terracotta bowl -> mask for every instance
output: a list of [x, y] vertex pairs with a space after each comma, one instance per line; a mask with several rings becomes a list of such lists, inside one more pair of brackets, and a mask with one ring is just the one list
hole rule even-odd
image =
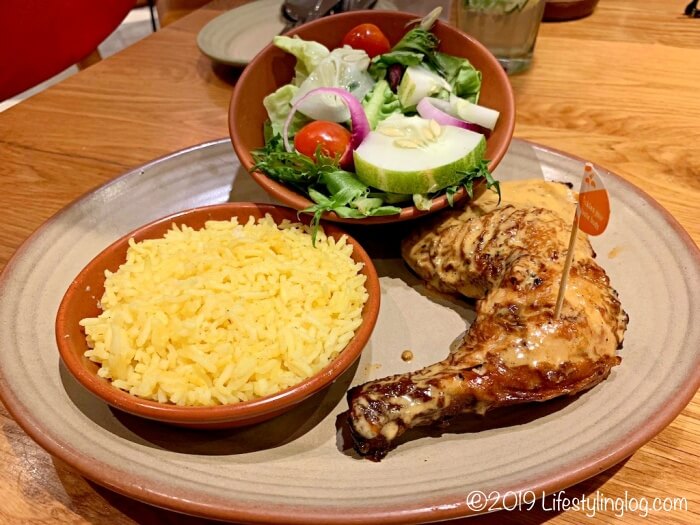
[[[250, 62], [241, 75], [234, 90], [229, 110], [229, 128], [234, 148], [243, 166], [250, 172], [253, 165], [251, 151], [263, 146], [263, 124], [268, 118], [262, 102], [264, 97], [292, 79], [295, 61], [294, 57], [269, 44]], [[499, 111], [500, 115], [496, 128], [487, 140], [486, 158], [490, 160], [490, 169], [494, 169], [505, 155], [512, 137], [515, 119], [515, 107], [512, 89], [506, 74], [495, 57], [482, 45], [470, 36], [439, 20], [434, 27], [434, 32], [440, 40], [440, 50], [446, 53], [467, 58], [482, 74], [482, 88], [479, 103]], [[292, 30], [288, 34], [319, 42], [332, 49], [340, 46], [343, 36], [351, 29], [361, 23], [373, 23], [380, 27], [393, 45], [406, 33], [406, 24], [416, 19], [414, 14], [391, 11], [356, 11], [319, 19]], [[307, 197], [259, 172], [253, 172], [252, 177], [269, 194], [281, 202], [298, 210], [304, 209], [312, 204]], [[333, 221], [359, 223], [386, 223], [412, 219], [449, 206], [445, 196], [433, 199], [433, 205], [429, 211], [421, 211], [412, 206], [404, 208], [400, 214], [387, 216], [358, 219], [343, 219], [332, 212], [323, 217]], [[454, 198], [458, 200], [467, 196], [462, 189]]]
[[[250, 203], [227, 203], [189, 210], [161, 219], [140, 228], [116, 241], [93, 259], [78, 275], [70, 285], [59, 307], [55, 326], [57, 343], [62, 360], [69, 371], [83, 386], [99, 398], [113, 407], [135, 415], [179, 426], [209, 428], [219, 428], [239, 426], [260, 422], [287, 411], [313, 394], [328, 386], [356, 361], [372, 333], [379, 312], [380, 293], [378, 277], [372, 261], [365, 251], [350, 235], [347, 241], [353, 245], [353, 259], [362, 263], [369, 297], [362, 313], [362, 322], [354, 337], [337, 357], [317, 374], [292, 387], [272, 395], [245, 402], [209, 407], [185, 407], [148, 400], [134, 396], [111, 385], [109, 381], [97, 375], [98, 365], [84, 356], [87, 346], [85, 335], [78, 322], [84, 318], [97, 316], [101, 312], [96, 302], [104, 293], [104, 270], [115, 271], [125, 261], [129, 238], [139, 240], [162, 237], [172, 224], [184, 224], [200, 229], [207, 220], [227, 220], [235, 215], [243, 223], [251, 216], [259, 218], [269, 213], [277, 223], [285, 219], [308, 223], [308, 218], [302, 217], [298, 220], [295, 210], [278, 206]], [[327, 234], [337, 239], [344, 235], [343, 231], [331, 224], [324, 223], [324, 229]]]

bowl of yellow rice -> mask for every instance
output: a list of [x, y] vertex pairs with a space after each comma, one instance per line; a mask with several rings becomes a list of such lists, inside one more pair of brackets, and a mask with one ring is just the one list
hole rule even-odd
[[266, 420], [290, 409], [333, 382], [356, 361], [374, 329], [379, 309], [379, 281], [370, 257], [356, 241], [333, 224], [324, 224], [316, 231], [293, 210], [279, 206], [251, 203], [227, 203], [193, 209], [160, 219], [123, 236], [95, 257], [72, 281], [59, 307], [56, 322], [57, 345], [66, 368], [84, 387], [111, 406], [131, 414], [176, 425], [209, 428], [246, 425]]

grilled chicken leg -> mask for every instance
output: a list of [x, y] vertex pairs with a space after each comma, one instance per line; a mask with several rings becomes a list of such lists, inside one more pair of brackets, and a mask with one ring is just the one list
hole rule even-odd
[[593, 259], [594, 254], [585, 235], [578, 239], [561, 317], [554, 319], [554, 309], [571, 227], [554, 212], [544, 208], [503, 206], [482, 215], [478, 213], [450, 214], [410, 235], [402, 244], [402, 255], [412, 269], [435, 288], [478, 299], [475, 320], [459, 345], [445, 360], [409, 374], [391, 376], [355, 387], [348, 394], [349, 422], [356, 450], [371, 459], [381, 460], [398, 437], [409, 428], [445, 421], [458, 414], [483, 413], [492, 408], [576, 394], [594, 386], [607, 377], [612, 367], [621, 362], [615, 351], [621, 346], [628, 319], [604, 271]]

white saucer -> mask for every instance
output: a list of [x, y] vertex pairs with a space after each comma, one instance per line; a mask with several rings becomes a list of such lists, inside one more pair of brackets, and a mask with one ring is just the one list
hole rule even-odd
[[[244, 66], [276, 36], [283, 30], [286, 21], [281, 14], [281, 6], [284, 0], [257, 0], [226, 12], [212, 20], [198, 33], [197, 44], [203, 54], [220, 63], [237, 66]], [[391, 2], [379, 0], [376, 5], [376, 9], [391, 10], [397, 9]]]

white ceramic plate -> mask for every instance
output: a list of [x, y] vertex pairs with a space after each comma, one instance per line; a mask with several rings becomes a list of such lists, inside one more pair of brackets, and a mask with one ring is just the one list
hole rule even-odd
[[[592, 476], [626, 457], [667, 425], [690, 399], [700, 383], [699, 325], [700, 255], [689, 237], [663, 209], [624, 180], [601, 169], [611, 195], [612, 215], [607, 232], [591, 241], [631, 317], [620, 364], [605, 382], [577, 398], [518, 408], [483, 418], [465, 418], [440, 435], [420, 433], [391, 452], [380, 464], [361, 459], [348, 450], [338, 426], [347, 407], [344, 396], [349, 386], [381, 376], [416, 368], [443, 358], [451, 342], [464, 330], [473, 313], [468, 303], [432, 297], [396, 258], [400, 228], [395, 225], [352, 229], [374, 255], [382, 286], [382, 305], [376, 329], [356, 369], [294, 411], [250, 428], [205, 432], [176, 429], [116, 412], [83, 390], [61, 366], [54, 338], [56, 309], [69, 283], [90, 259], [118, 237], [153, 219], [192, 207], [234, 200], [268, 201], [265, 195], [240, 168], [227, 139], [177, 153], [132, 171], [74, 203], [47, 222], [19, 249], [0, 279], [0, 395], [14, 418], [40, 445], [94, 481], [129, 496], [167, 508], [198, 515], [240, 521], [316, 523], [341, 522], [406, 522], [445, 519], [471, 513], [464, 501], [469, 491], [498, 492], [525, 490], [553, 492]], [[495, 174], [502, 179], [537, 176], [574, 182], [582, 172], [583, 161], [516, 139]], [[410, 365], [399, 358], [403, 350], [412, 349], [416, 357]]]
[[229, 65], [244, 66], [284, 28], [285, 20], [281, 14], [280, 10], [283, 0], [257, 0], [226, 12], [212, 20], [199, 31], [197, 38], [197, 44], [202, 52], [213, 60]]
[[[197, 38], [197, 43], [200, 50], [211, 59], [224, 64], [239, 66], [246, 66], [258, 52], [271, 42], [273, 37], [281, 32], [285, 26], [285, 20], [280, 11], [283, 0], [257, 0], [226, 12], [212, 20], [199, 31]], [[390, 2], [383, 0], [378, 0], [376, 9], [396, 9]]]

